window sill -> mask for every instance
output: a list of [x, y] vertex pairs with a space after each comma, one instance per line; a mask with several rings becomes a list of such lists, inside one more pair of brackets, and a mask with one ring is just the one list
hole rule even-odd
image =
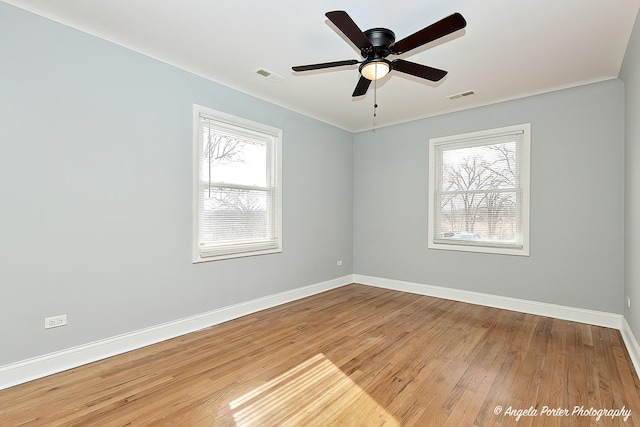
[[526, 245], [521, 248], [506, 247], [486, 246], [476, 244], [472, 245], [468, 245], [456, 243], [457, 244], [435, 243], [430, 243], [427, 249], [445, 250], [452, 251], [469, 252], [504, 255], [525, 256], [529, 256], [529, 249]]

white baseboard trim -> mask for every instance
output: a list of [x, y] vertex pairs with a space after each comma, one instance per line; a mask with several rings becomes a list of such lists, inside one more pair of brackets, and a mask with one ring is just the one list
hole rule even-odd
[[389, 279], [355, 274], [352, 279], [356, 283], [429, 296], [469, 303], [520, 312], [589, 324], [621, 330], [623, 315], [590, 310], [539, 302], [462, 290]]
[[260, 298], [147, 328], [6, 365], [0, 367], [0, 390], [26, 382], [173, 338], [263, 310], [353, 283], [358, 283], [371, 286], [504, 309], [617, 329], [620, 331], [637, 374], [640, 374], [640, 346], [636, 340], [626, 320], [622, 315], [481, 293], [390, 279], [354, 274]]
[[260, 298], [147, 328], [67, 349], [6, 365], [0, 367], [0, 390], [29, 381], [110, 357], [189, 333], [260, 311], [346, 285], [353, 282], [352, 274], [342, 277]]
[[636, 371], [636, 373], [640, 378], [640, 347], [632, 332], [627, 320], [623, 317], [622, 321], [621, 334], [626, 346], [629, 355]]

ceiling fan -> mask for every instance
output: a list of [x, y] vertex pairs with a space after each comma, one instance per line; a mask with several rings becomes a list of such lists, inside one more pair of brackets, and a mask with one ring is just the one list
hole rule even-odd
[[353, 97], [365, 95], [371, 82], [380, 79], [393, 70], [408, 74], [435, 82], [441, 80], [448, 72], [402, 59], [389, 60], [385, 58], [389, 55], [399, 55], [464, 28], [467, 23], [461, 14], [455, 13], [397, 42], [393, 31], [385, 28], [373, 28], [363, 32], [345, 11], [329, 11], [325, 15], [360, 51], [364, 61], [359, 61], [354, 59], [292, 67], [293, 71], [299, 72], [359, 64], [360, 78], [352, 95]]

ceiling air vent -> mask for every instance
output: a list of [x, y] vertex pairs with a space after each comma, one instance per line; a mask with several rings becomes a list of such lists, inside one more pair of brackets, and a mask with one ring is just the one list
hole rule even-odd
[[448, 98], [452, 100], [468, 96], [475, 94], [476, 93], [472, 90], [470, 90], [465, 92], [464, 92], [448, 96]]
[[268, 70], [261, 68], [254, 70], [255, 73], [269, 80], [274, 83], [280, 82], [283, 78], [283, 77]]

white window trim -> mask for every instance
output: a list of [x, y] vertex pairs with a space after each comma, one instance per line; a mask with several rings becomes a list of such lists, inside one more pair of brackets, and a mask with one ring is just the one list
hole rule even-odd
[[[432, 249], [510, 255], [529, 256], [530, 202], [530, 143], [531, 127], [530, 123], [517, 125], [443, 137], [429, 139], [429, 195], [428, 204], [429, 208], [428, 221], [428, 248]], [[522, 157], [521, 168], [522, 189], [521, 212], [520, 216], [522, 223], [522, 248], [514, 248], [476, 244], [448, 244], [435, 241], [435, 222], [437, 205], [435, 201], [436, 165], [436, 146], [444, 144], [486, 137], [515, 131], [523, 131], [522, 142], [519, 153]]]
[[[253, 256], [282, 252], [282, 130], [277, 128], [222, 112], [206, 107], [193, 104], [193, 138], [192, 179], [192, 257], [194, 263]], [[273, 139], [273, 150], [275, 150], [276, 198], [275, 202], [277, 219], [276, 223], [277, 247], [261, 250], [242, 251], [212, 256], [202, 256], [200, 245], [199, 217], [201, 208], [199, 195], [200, 179], [200, 158], [202, 133], [200, 127], [200, 115], [204, 115], [217, 121], [237, 127], [241, 127], [248, 134], [254, 133], [270, 135]]]

